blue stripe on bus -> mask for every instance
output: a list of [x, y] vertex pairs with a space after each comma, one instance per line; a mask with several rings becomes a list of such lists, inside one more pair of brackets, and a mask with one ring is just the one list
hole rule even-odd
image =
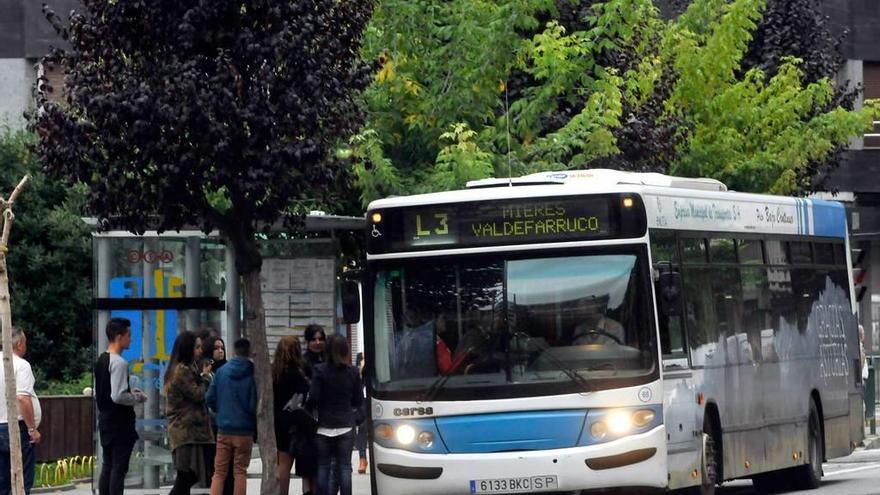
[[806, 201], [803, 199], [798, 199], [800, 210], [801, 225], [800, 234], [809, 234], [809, 219]]
[[441, 438], [451, 453], [482, 453], [570, 448], [577, 445], [585, 420], [586, 410], [556, 410], [470, 415], [436, 418], [436, 422]]
[[846, 211], [844, 207], [841, 203], [833, 201], [813, 200], [813, 213], [814, 235], [818, 236], [835, 237], [846, 237]]

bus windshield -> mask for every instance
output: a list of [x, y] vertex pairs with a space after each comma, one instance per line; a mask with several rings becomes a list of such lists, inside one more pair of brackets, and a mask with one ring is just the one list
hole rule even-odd
[[374, 341], [374, 366], [373, 387], [376, 397], [423, 400], [425, 392], [442, 384], [442, 390], [430, 390], [431, 398], [455, 399], [529, 396], [580, 392], [646, 383], [657, 376], [657, 355], [645, 249], [617, 249], [579, 255], [535, 258], [511, 257], [434, 258], [393, 263], [377, 271], [373, 289]]

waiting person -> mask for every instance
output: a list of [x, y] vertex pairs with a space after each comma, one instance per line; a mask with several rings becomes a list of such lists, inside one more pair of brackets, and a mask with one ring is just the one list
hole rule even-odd
[[[307, 406], [317, 411], [319, 425], [316, 439], [318, 454], [318, 495], [336, 495], [331, 490], [331, 475], [335, 480], [342, 495], [352, 495], [351, 474], [351, 458], [354, 442], [355, 410], [359, 408], [363, 401], [362, 385], [357, 371], [351, 364], [350, 348], [346, 338], [334, 334], [327, 342], [327, 361], [315, 366], [307, 402]], [[331, 474], [331, 463], [335, 463], [335, 468]]]
[[206, 402], [206, 395], [211, 376], [209, 364], [202, 361], [202, 350], [201, 339], [189, 332], [182, 332], [175, 341], [164, 383], [166, 414], [168, 421], [167, 428], [173, 461], [177, 474], [174, 485], [168, 495], [188, 495], [193, 485], [199, 482], [206, 485], [211, 471], [210, 460], [214, 443]]
[[304, 336], [306, 344], [306, 351], [304, 354], [305, 368], [306, 376], [311, 379], [314, 367], [325, 361], [325, 350], [326, 334], [323, 327], [317, 324], [309, 324], [304, 331]]
[[221, 495], [228, 471], [232, 468], [234, 475], [234, 495], [245, 495], [247, 484], [247, 469], [250, 462], [253, 439], [256, 429], [256, 407], [257, 399], [253, 363], [249, 360], [250, 352], [250, 342], [243, 338], [237, 340], [234, 345], [235, 356], [217, 371], [208, 390], [207, 398], [208, 406], [216, 413], [218, 429], [216, 455], [210, 493], [214, 495]]
[[214, 373], [227, 362], [226, 357], [226, 352], [225, 343], [222, 338], [215, 336], [209, 336], [203, 343], [203, 354], [205, 358], [210, 360], [212, 367], [211, 371]]
[[94, 367], [95, 385], [94, 392], [98, 410], [98, 427], [102, 452], [102, 465], [98, 487], [99, 495], [119, 495], [123, 493], [125, 477], [127, 473], [131, 454], [138, 437], [135, 427], [135, 416], [134, 405], [147, 401], [147, 395], [138, 389], [132, 390], [129, 385], [128, 364], [120, 353], [129, 348], [131, 341], [131, 321], [124, 318], [111, 318], [106, 326], [105, 332], [109, 343], [106, 351], [100, 355]]
[[[22, 454], [24, 490], [28, 495], [33, 487], [35, 472], [35, 445], [40, 442], [39, 426], [41, 417], [41, 411], [39, 401], [34, 390], [35, 379], [31, 366], [24, 358], [27, 351], [27, 337], [21, 329], [13, 328], [12, 332], [14, 377], [16, 386], [16, 396], [19, 412], [19, 416], [14, 429], [20, 437]], [[0, 414], [0, 494], [9, 494], [12, 490], [10, 473], [11, 457], [9, 447], [10, 430], [6, 412], [5, 370], [0, 365]], [[0, 352], [0, 360], [2, 360], [2, 352]]]
[[[206, 340], [202, 342], [203, 359], [210, 363], [212, 377], [227, 361], [225, 343], [220, 337], [208, 332]], [[234, 485], [233, 470], [228, 470], [224, 484], [223, 495], [233, 495], [234, 489]], [[212, 430], [216, 444], [217, 429], [216, 416], [212, 414], [210, 416]], [[214, 461], [215, 449], [211, 449], [211, 456], [208, 461], [213, 471]]]
[[358, 474], [365, 474], [368, 466], [367, 447], [367, 434], [368, 427], [364, 423], [367, 413], [368, 401], [366, 400], [365, 375], [365, 362], [363, 353], [358, 353], [356, 359], [356, 367], [363, 386], [364, 396], [365, 399], [358, 412], [355, 441], [359, 456]]
[[296, 424], [295, 419], [291, 414], [285, 412], [284, 408], [295, 395], [305, 397], [309, 390], [309, 383], [305, 375], [303, 354], [299, 339], [295, 336], [285, 336], [279, 342], [273, 359], [272, 368], [274, 400], [275, 435], [278, 454], [278, 476], [282, 495], [288, 493], [291, 469], [296, 462], [296, 474], [302, 478], [304, 494], [314, 494], [317, 490], [317, 459], [314, 449], [314, 429], [306, 431], [304, 425]]

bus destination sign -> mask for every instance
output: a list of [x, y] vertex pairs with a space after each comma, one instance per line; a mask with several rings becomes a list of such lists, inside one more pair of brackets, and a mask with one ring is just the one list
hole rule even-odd
[[610, 237], [620, 234], [621, 218], [621, 198], [617, 195], [589, 196], [529, 199], [517, 199], [424, 206], [388, 210], [384, 214], [385, 239], [374, 239], [372, 252], [394, 250], [421, 250], [435, 248], [465, 247], [587, 240]]

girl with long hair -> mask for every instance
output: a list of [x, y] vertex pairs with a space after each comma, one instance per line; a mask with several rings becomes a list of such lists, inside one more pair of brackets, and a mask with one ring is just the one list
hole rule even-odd
[[169, 441], [172, 451], [172, 458], [177, 474], [174, 485], [168, 495], [188, 495], [192, 486], [199, 482], [206, 484], [210, 478], [211, 468], [210, 460], [214, 442], [205, 397], [210, 381], [210, 365], [206, 364], [200, 370], [198, 367], [202, 357], [202, 340], [189, 332], [182, 332], [175, 341], [169, 365], [165, 374], [164, 389]]
[[314, 367], [325, 361], [325, 355], [326, 333], [323, 327], [317, 324], [310, 324], [305, 328], [304, 335], [306, 347], [304, 355], [305, 367], [305, 372], [307, 377], [311, 378]]
[[277, 345], [272, 366], [276, 444], [278, 452], [278, 476], [282, 495], [288, 493], [291, 469], [296, 461], [296, 474], [303, 479], [303, 494], [313, 494], [316, 490], [317, 461], [314, 452], [314, 431], [304, 431], [300, 425], [295, 424], [291, 415], [284, 411], [284, 407], [296, 393], [304, 396], [308, 393], [309, 384], [305, 374], [305, 365], [302, 348], [299, 339], [291, 335], [282, 338]]
[[[331, 335], [326, 343], [326, 361], [316, 366], [313, 373], [307, 405], [318, 412], [318, 427], [316, 440], [318, 453], [318, 485], [319, 495], [331, 495], [331, 486], [338, 486], [342, 495], [352, 495], [351, 459], [355, 436], [353, 429], [356, 424], [356, 412], [364, 401], [361, 381], [357, 369], [351, 365], [351, 357], [349, 345], [346, 339], [339, 335]], [[331, 473], [331, 463], [335, 468], [335, 472]], [[336, 482], [331, 483], [331, 475]]]

